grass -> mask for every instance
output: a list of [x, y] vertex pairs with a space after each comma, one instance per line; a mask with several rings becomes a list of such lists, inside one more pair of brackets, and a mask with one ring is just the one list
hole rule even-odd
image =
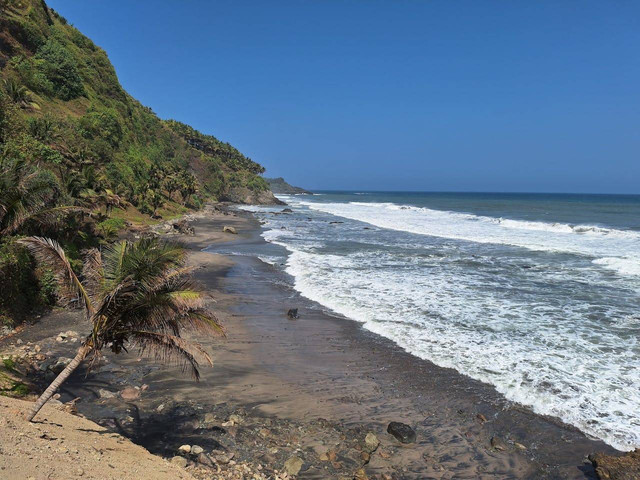
[[22, 375], [17, 369], [16, 363], [13, 357], [7, 357], [2, 359], [2, 365], [0, 368], [0, 395], [12, 397], [24, 397], [30, 394], [30, 389], [27, 384], [15, 377]]

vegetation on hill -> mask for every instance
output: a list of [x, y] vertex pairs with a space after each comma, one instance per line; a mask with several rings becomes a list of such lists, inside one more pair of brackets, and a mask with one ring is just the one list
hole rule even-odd
[[[27, 307], [49, 302], [31, 273], [32, 261], [14, 241], [15, 235], [36, 234], [54, 238], [63, 244], [72, 264], [80, 264], [80, 251], [111, 239], [125, 224], [124, 218], [154, 218], [182, 213], [190, 208], [199, 208], [206, 199], [267, 203], [275, 200], [261, 175], [263, 168], [230, 145], [176, 121], [163, 121], [133, 98], [123, 89], [105, 52], [40, 0], [0, 0], [0, 289], [0, 321], [19, 317]], [[24, 308], [13, 294], [13, 290], [34, 293], [26, 296]], [[38, 271], [35, 275], [41, 284], [47, 273]], [[127, 214], [117, 213], [116, 209], [126, 209]]]
[[272, 192], [278, 194], [311, 194], [311, 192], [300, 187], [294, 186], [288, 183], [281, 176], [276, 178], [265, 178]]

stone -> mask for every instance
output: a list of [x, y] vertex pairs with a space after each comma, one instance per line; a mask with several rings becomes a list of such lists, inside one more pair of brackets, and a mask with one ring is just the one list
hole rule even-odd
[[194, 455], [198, 455], [202, 453], [203, 453], [204, 449], [201, 446], [197, 445], [193, 445], [191, 448], [191, 453]]
[[231, 226], [225, 226], [224, 225], [223, 230], [224, 233], [237, 234], [237, 232], [235, 228]]
[[49, 370], [55, 374], [58, 375], [61, 373], [72, 360], [71, 358], [63, 357], [59, 357], [57, 361], [52, 365], [49, 366]]
[[293, 213], [293, 210], [289, 208], [286, 208], [282, 210], [281, 213]]
[[98, 392], [100, 398], [106, 398], [104, 399], [114, 398], [116, 395], [116, 393], [110, 391], [105, 389], [99, 389]]
[[476, 416], [476, 417], [479, 421], [483, 423], [487, 422], [487, 419], [483, 414], [479, 413]]
[[178, 449], [178, 453], [179, 452], [183, 454], [187, 454], [191, 452], [191, 446], [187, 444], [183, 444], [185, 445], [181, 445]]
[[126, 401], [132, 401], [136, 400], [140, 398], [140, 391], [138, 388], [132, 387], [127, 387], [120, 392], [120, 396]]
[[215, 466], [215, 464], [211, 459], [209, 456], [204, 453], [200, 453], [197, 458], [196, 460], [198, 463], [211, 468]]
[[621, 455], [609, 455], [602, 453], [597, 453], [589, 455], [588, 457], [596, 471], [598, 477], [602, 480], [640, 480], [640, 448], [636, 448], [634, 451], [625, 453]]
[[242, 417], [236, 414], [233, 414], [229, 416], [228, 420], [234, 424], [241, 424], [243, 421]]
[[369, 477], [367, 475], [364, 469], [362, 468], [361, 468], [355, 473], [354, 480], [368, 480]]
[[292, 308], [288, 310], [287, 315], [290, 319], [299, 319], [298, 308]]
[[497, 436], [493, 436], [490, 440], [491, 445], [495, 450], [500, 451], [504, 451], [508, 448], [506, 444], [501, 438]]
[[292, 476], [296, 476], [300, 471], [303, 465], [303, 460], [298, 457], [294, 456], [289, 458], [284, 464], [284, 469], [287, 474]]
[[189, 235], [194, 235], [194, 231], [193, 227], [190, 226], [187, 221], [183, 219], [172, 224], [173, 229], [182, 234]]
[[206, 413], [204, 417], [204, 423], [208, 423], [207, 424], [216, 422], [216, 417], [211, 413]]
[[365, 449], [368, 453], [372, 453], [375, 452], [378, 447], [380, 443], [379, 439], [377, 437], [374, 433], [370, 432], [366, 434], [365, 439]]
[[215, 461], [220, 464], [224, 465], [229, 464], [232, 460], [235, 454], [232, 452], [227, 455], [223, 454], [216, 454], [215, 457]]
[[387, 432], [395, 437], [399, 441], [406, 444], [409, 443], [414, 443], [416, 440], [416, 433], [409, 425], [399, 422], [390, 422], [387, 428]]
[[171, 463], [178, 466], [182, 468], [185, 468], [187, 465], [187, 460], [183, 457], [179, 456], [175, 456], [171, 459]]

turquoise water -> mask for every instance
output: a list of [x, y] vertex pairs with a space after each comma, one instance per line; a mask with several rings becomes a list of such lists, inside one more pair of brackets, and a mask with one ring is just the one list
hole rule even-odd
[[538, 413], [553, 415], [624, 451], [640, 445], [640, 214], [640, 196], [586, 195], [324, 192], [311, 196], [282, 196], [294, 213], [274, 215], [283, 208], [250, 207], [265, 223], [265, 240], [284, 247], [282, 256], [265, 259], [283, 265], [297, 291], [332, 310], [362, 323], [364, 327], [394, 341], [411, 353], [493, 385], [510, 400], [529, 406]]

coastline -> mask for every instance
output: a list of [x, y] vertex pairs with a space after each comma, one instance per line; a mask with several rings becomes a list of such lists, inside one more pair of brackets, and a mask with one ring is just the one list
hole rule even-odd
[[[280, 471], [293, 455], [303, 461], [298, 478], [335, 478], [358, 475], [362, 478], [489, 478], [574, 479], [597, 478], [585, 455], [595, 452], [615, 453], [614, 449], [553, 418], [544, 417], [505, 400], [494, 388], [406, 353], [390, 341], [364, 330], [358, 323], [326, 313], [322, 307], [296, 294], [283, 273], [250, 254], [264, 243], [258, 221], [247, 212], [211, 213], [193, 217], [194, 237], [179, 236], [190, 251], [190, 262], [198, 267], [196, 277], [216, 301], [214, 306], [227, 330], [227, 339], [198, 339], [213, 353], [214, 367], [202, 369], [202, 380], [198, 385], [175, 368], [140, 362], [134, 353], [119, 356], [107, 355], [105, 362], [89, 373], [79, 371], [60, 392], [63, 402], [81, 396], [77, 409], [90, 419], [125, 434], [152, 452], [170, 458], [183, 442], [235, 453], [235, 461]], [[44, 343], [54, 357], [70, 352], [74, 345], [54, 341], [58, 332], [77, 327], [78, 315], [64, 311], [45, 318], [37, 329], [29, 328], [14, 337], [27, 342]], [[388, 422], [401, 421], [416, 428], [417, 443], [403, 446], [385, 432]], [[361, 447], [366, 432], [373, 432], [382, 444], [369, 454]], [[137, 398], [125, 401], [116, 392], [129, 386], [138, 387]], [[214, 252], [232, 247], [243, 251], [244, 255], [221, 255]], [[299, 308], [301, 318], [291, 321], [286, 314], [288, 308]], [[239, 235], [222, 233], [223, 225], [234, 226]]]

